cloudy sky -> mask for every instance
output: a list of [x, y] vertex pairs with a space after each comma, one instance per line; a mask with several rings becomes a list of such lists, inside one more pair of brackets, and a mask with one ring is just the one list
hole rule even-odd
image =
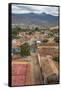
[[45, 13], [50, 14], [56, 16], [58, 16], [58, 7], [45, 6], [41, 6], [29, 5], [24, 5], [16, 4], [12, 4], [12, 13], [18, 14], [31, 13], [38, 13], [36, 14]]

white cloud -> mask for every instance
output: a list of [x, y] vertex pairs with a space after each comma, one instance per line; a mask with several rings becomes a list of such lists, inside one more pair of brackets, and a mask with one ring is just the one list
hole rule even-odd
[[29, 5], [24, 5], [16, 4], [12, 4], [12, 13], [22, 14], [23, 13], [35, 13], [39, 14], [44, 12], [48, 14], [50, 14], [56, 16], [58, 15], [58, 7], [46, 6], [41, 6]]

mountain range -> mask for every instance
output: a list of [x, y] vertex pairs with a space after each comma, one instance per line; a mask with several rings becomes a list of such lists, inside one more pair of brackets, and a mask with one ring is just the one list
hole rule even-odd
[[59, 16], [54, 16], [49, 14], [43, 13], [38, 14], [36, 13], [26, 13], [22, 14], [12, 14], [12, 24], [20, 24], [29, 25], [33, 25], [31, 24], [36, 25], [47, 26], [51, 27], [58, 26], [58, 20]]

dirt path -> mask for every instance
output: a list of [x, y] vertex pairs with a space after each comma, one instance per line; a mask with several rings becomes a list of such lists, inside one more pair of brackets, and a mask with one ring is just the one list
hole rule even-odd
[[31, 63], [31, 65], [32, 69], [31, 67], [32, 77], [32, 84], [43, 84], [42, 76], [40, 68], [39, 63], [37, 59], [35, 54], [32, 54]]

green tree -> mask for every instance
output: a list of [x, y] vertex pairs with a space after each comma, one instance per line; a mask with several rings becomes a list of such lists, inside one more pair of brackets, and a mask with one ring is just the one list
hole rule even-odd
[[37, 27], [36, 26], [35, 31], [39, 31], [39, 28]]
[[30, 35], [32, 35], [32, 32], [27, 33]]
[[12, 34], [17, 35], [21, 30], [21, 28], [17, 26], [16, 27], [12, 29]]
[[49, 40], [45, 39], [44, 38], [43, 43], [47, 43], [48, 41]]
[[20, 48], [21, 48], [21, 56], [29, 56], [30, 54], [30, 45], [29, 47], [28, 43], [23, 44]]
[[20, 27], [16, 26], [15, 28], [12, 28], [12, 39], [19, 39], [20, 37], [16, 35], [22, 30]]
[[55, 37], [54, 40], [56, 43], [59, 43], [59, 37]]

